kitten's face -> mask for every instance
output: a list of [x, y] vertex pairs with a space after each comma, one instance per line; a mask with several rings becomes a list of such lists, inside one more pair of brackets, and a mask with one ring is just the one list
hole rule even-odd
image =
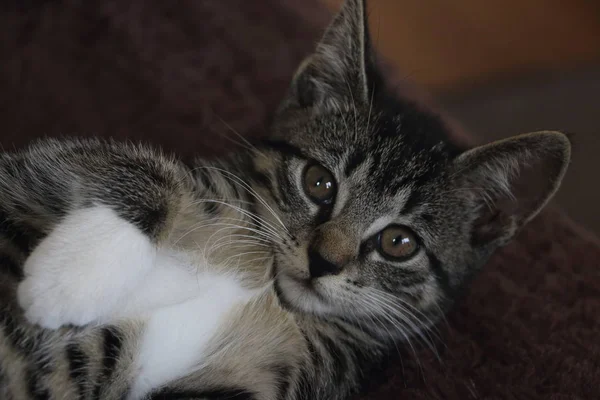
[[[435, 117], [426, 116], [407, 106], [403, 117], [352, 107], [340, 112], [331, 112], [310, 116], [305, 115], [281, 126], [281, 141], [269, 143], [278, 148], [277, 153], [268, 155], [272, 162], [261, 161], [274, 185], [269, 194], [273, 206], [294, 239], [275, 244], [275, 265], [276, 287], [283, 302], [294, 309], [317, 314], [376, 321], [392, 317], [394, 312], [403, 309], [408, 326], [429, 322], [423, 314], [437, 314], [442, 303], [449, 295], [448, 273], [457, 278], [464, 275], [467, 264], [447, 265], [448, 271], [440, 271], [440, 257], [448, 258], [444, 251], [438, 251], [442, 242], [459, 251], [467, 245], [468, 235], [461, 225], [459, 216], [447, 213], [447, 203], [452, 201], [444, 190], [447, 168], [455, 153], [452, 147], [437, 139], [444, 129]], [[422, 136], [422, 129], [429, 130], [430, 135]]]
[[470, 150], [462, 153], [448, 142], [446, 129], [438, 117], [407, 102], [401, 102], [387, 97], [369, 50], [363, 1], [348, 0], [326, 33], [316, 52], [301, 67], [274, 123], [271, 136], [254, 159], [257, 191], [269, 202], [271, 210], [259, 207], [259, 212], [276, 227], [281, 219], [286, 228], [279, 240], [273, 240], [275, 285], [282, 303], [292, 310], [326, 316], [337, 316], [357, 321], [363, 325], [383, 327], [395, 337], [413, 333], [433, 320], [496, 248], [504, 244], [543, 207], [559, 186], [570, 157], [570, 144], [564, 135], [552, 131], [527, 135]]

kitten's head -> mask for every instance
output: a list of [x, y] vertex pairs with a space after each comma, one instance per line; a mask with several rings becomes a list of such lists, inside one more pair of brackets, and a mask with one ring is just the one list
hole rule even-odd
[[[447, 129], [437, 116], [406, 101], [399, 101], [387, 96], [374, 62], [367, 30], [363, 0], [347, 0], [315, 51], [300, 67], [274, 124], [271, 136], [255, 159], [260, 190], [289, 231], [275, 246], [274, 276], [279, 297], [286, 306], [294, 310], [325, 316], [339, 316], [369, 325], [392, 318], [411, 330], [447, 305], [496, 248], [505, 244], [540, 211], [557, 190], [570, 160], [570, 142], [562, 133], [546, 132], [524, 135], [462, 152], [446, 141]], [[271, 212], [264, 208], [261, 215], [277, 224]]]

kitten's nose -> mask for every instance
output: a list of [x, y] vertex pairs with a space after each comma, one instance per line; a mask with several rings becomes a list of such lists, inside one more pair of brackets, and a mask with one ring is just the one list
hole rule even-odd
[[313, 249], [309, 249], [308, 252], [309, 268], [310, 276], [312, 279], [328, 275], [336, 275], [340, 273], [342, 269], [342, 266], [337, 265], [324, 258], [318, 251]]
[[321, 226], [316, 230], [308, 250], [308, 256], [309, 270], [311, 278], [316, 278], [328, 275], [338, 275], [343, 269], [356, 255], [358, 244], [353, 242], [352, 235], [345, 232], [336, 224], [330, 222]]

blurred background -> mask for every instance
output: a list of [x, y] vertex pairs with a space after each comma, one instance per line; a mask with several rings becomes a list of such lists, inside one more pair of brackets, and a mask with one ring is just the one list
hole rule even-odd
[[[600, 233], [600, 106], [600, 0], [452, 0], [369, 0], [369, 16], [374, 44], [383, 56], [398, 67], [401, 75], [426, 89], [478, 139], [487, 141], [535, 130], [561, 130], [574, 134], [573, 164], [555, 201], [572, 217], [595, 232]], [[338, 10], [342, 0], [324, 0], [332, 10]]]

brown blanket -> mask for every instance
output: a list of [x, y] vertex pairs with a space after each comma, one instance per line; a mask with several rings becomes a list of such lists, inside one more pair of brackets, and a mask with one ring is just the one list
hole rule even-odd
[[[262, 133], [298, 62], [311, 50], [329, 15], [316, 0], [183, 0], [179, 1], [107, 0], [4, 0], [0, 6], [0, 140], [5, 149], [22, 145], [36, 136], [95, 135], [150, 141], [186, 156], [196, 153], [211, 155], [228, 144], [229, 127], [247, 136]], [[600, 243], [557, 211], [548, 211], [534, 221], [511, 246], [498, 253], [449, 317], [447, 324], [440, 324], [439, 361], [429, 349], [417, 350], [418, 357], [406, 350], [399, 361], [396, 357], [374, 383], [365, 399], [600, 399]]]

